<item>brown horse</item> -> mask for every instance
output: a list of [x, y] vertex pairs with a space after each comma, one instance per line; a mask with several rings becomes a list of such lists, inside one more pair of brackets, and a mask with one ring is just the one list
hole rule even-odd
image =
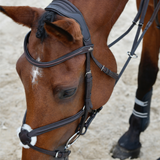
[[[17, 71], [25, 88], [27, 107], [26, 124], [34, 129], [59, 121], [72, 116], [79, 112], [84, 106], [85, 85], [84, 81], [85, 77], [85, 67], [86, 55], [79, 55], [68, 60], [53, 67], [47, 68], [39, 68], [32, 65], [27, 61], [24, 53], [17, 62]], [[46, 34], [40, 39], [36, 37], [37, 33], [37, 29], [40, 25], [40, 21], [44, 18], [45, 11], [41, 9], [29, 7], [13, 7], [1, 6], [0, 11], [2, 12], [11, 18], [16, 22], [31, 28], [31, 33], [29, 38], [29, 42], [27, 47], [29, 52], [33, 58], [40, 62], [49, 62], [75, 50], [83, 46], [83, 38], [79, 24], [75, 20], [61, 16], [56, 15], [54, 22], [50, 23], [44, 23], [43, 27]], [[91, 36], [91, 40], [94, 45], [93, 56], [102, 64], [113, 72], [117, 71], [116, 63], [114, 57], [106, 44], [107, 39], [111, 29], [124, 8], [128, 0], [102, 1], [93, 0], [91, 1], [80, 0], [82, 1], [70, 0], [82, 13], [89, 29]], [[149, 92], [156, 79], [159, 44], [154, 41], [159, 42], [159, 31], [156, 27], [156, 23], [154, 23], [144, 38], [144, 42], [142, 54], [142, 59], [140, 67], [139, 80], [139, 84], [138, 89], [140, 96], [136, 97], [139, 99]], [[91, 68], [93, 79], [91, 100], [93, 105], [94, 110], [99, 108], [107, 102], [114, 88], [115, 80], [112, 78], [104, 74], [91, 59]], [[38, 136], [36, 146], [48, 150], [61, 150], [68, 140], [74, 133], [81, 119], [79, 119], [65, 126]], [[129, 139], [127, 136], [127, 144], [121, 147], [131, 151], [139, 148], [139, 137], [141, 131], [138, 127], [131, 123], [131, 129], [124, 135], [129, 135]], [[56, 159], [48, 155], [41, 153], [31, 149], [23, 149], [22, 159]], [[147, 44], [147, 35], [153, 34], [153, 30], [155, 32], [155, 36], [153, 36], [153, 44], [156, 47]], [[145, 21], [145, 25], [153, 11], [153, 4], [150, 4]], [[144, 78], [151, 75], [152, 79], [146, 82]], [[132, 122], [137, 120], [138, 122], [142, 120], [132, 117]], [[131, 141], [132, 137], [135, 139], [134, 143], [138, 144], [136, 147]], [[146, 57], [151, 57], [149, 63]], [[133, 148], [128, 148], [128, 146], [133, 146]], [[145, 86], [149, 87], [147, 90]], [[157, 52], [153, 54], [152, 52]], [[148, 72], [148, 67], [150, 72]], [[133, 131], [138, 129], [138, 131]]]

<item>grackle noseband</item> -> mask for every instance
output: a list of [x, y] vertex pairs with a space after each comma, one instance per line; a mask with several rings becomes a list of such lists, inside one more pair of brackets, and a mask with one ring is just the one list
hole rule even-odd
[[[155, 9], [152, 16], [150, 20], [147, 24], [142, 34], [139, 39], [140, 32], [146, 13], [149, 2], [149, 0], [142, 0], [137, 14], [130, 28], [121, 36], [109, 45], [107, 46], [110, 47], [116, 43], [129, 33], [131, 29], [135, 26], [136, 22], [140, 19], [137, 31], [131, 51], [129, 54], [129, 57], [121, 71], [119, 75], [113, 72], [96, 60], [92, 53], [94, 47], [91, 41], [89, 30], [83, 17], [80, 11], [71, 3], [67, 0], [55, 0], [46, 8], [46, 12], [50, 12], [53, 14], [52, 18], [56, 14], [74, 19], [79, 23], [83, 37], [83, 42], [84, 46], [57, 59], [49, 62], [39, 62], [32, 58], [27, 48], [28, 40], [30, 35], [30, 31], [26, 36], [24, 42], [24, 48], [26, 59], [33, 65], [37, 67], [44, 68], [52, 67], [61, 63], [78, 55], [82, 54], [86, 54], [86, 63], [85, 86], [85, 104], [83, 108], [76, 114], [72, 116], [57, 122], [52, 123], [48, 125], [29, 131], [23, 128], [25, 124], [26, 120], [26, 114], [25, 114], [22, 127], [20, 128], [19, 138], [24, 145], [28, 145], [31, 148], [38, 151], [52, 156], [59, 159], [63, 160], [67, 160], [70, 153], [69, 147], [75, 142], [80, 135], [84, 135], [92, 121], [100, 110], [103, 108], [101, 106], [98, 110], [93, 110], [91, 99], [92, 79], [92, 74], [90, 68], [90, 58], [92, 58], [95, 63], [104, 73], [118, 81], [128, 64], [131, 58], [135, 55], [135, 51], [137, 48], [144, 35], [155, 19], [159, 10], [160, 6], [160, 0], [157, 4], [157, 0], [155, 0]], [[31, 138], [53, 130], [73, 122], [81, 117], [81, 120], [76, 130], [74, 135], [69, 139], [65, 146], [62, 146], [59, 150], [51, 151], [40, 148], [35, 146], [31, 144]], [[160, 23], [156, 20], [158, 27]]]

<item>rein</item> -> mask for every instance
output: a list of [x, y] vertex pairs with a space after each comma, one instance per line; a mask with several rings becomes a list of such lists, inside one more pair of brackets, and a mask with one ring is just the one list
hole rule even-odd
[[[109, 49], [111, 47], [119, 41], [129, 33], [136, 24], [138, 20], [139, 20], [139, 22], [137, 32], [135, 36], [135, 38], [130, 52], [128, 52], [128, 56], [129, 56], [126, 62], [120, 72], [119, 75], [118, 79], [116, 81], [115, 86], [122, 75], [129, 63], [131, 59], [131, 58], [135, 57], [135, 58], [139, 57], [135, 54], [135, 52], [144, 36], [147, 31], [152, 24], [154, 20], [155, 20], [157, 24], [157, 28], [160, 29], [160, 27], [158, 19], [158, 12], [160, 8], [160, 0], [157, 4], [157, 0], [154, 0], [154, 6], [155, 8], [153, 13], [142, 34], [140, 36], [140, 32], [142, 28], [144, 21], [144, 20], [147, 10], [149, 4], [149, 0], [141, 0], [140, 6], [137, 14], [134, 19], [132, 24], [127, 31], [114, 41], [110, 44], [108, 45]], [[139, 19], [140, 18], [140, 21]]]
[[[77, 139], [80, 135], [84, 135], [86, 133], [89, 126], [97, 114], [102, 108], [101, 106], [98, 110], [93, 110], [93, 108], [91, 100], [92, 78], [92, 74], [90, 68], [90, 59], [92, 58], [97, 65], [101, 70], [102, 71], [109, 76], [117, 80], [118, 79], [118, 75], [107, 68], [98, 62], [94, 57], [92, 53], [93, 51], [93, 44], [92, 44], [89, 31], [84, 19], [80, 11], [70, 2], [66, 0], [54, 0], [45, 10], [49, 12], [53, 12], [53, 14], [57, 14], [63, 16], [75, 19], [80, 25], [83, 37], [83, 40], [84, 46], [59, 58], [55, 60], [48, 62], [39, 62], [34, 59], [33, 58], [30, 54], [27, 48], [27, 45], [29, 41], [30, 31], [26, 36], [24, 42], [24, 52], [27, 60], [33, 65], [37, 67], [44, 68], [52, 67], [61, 63], [78, 55], [82, 54], [86, 54], [86, 63], [85, 86], [85, 105], [82, 110], [81, 110], [76, 114], [72, 116], [54, 123], [34, 129], [30, 131], [26, 129], [25, 128], [27, 110], [26, 112], [23, 120], [23, 124], [21, 128], [20, 126], [19, 133], [19, 137], [23, 145], [28, 148], [29, 147], [35, 150], [54, 157], [54, 158], [65, 159], [68, 157], [71, 152], [69, 148]], [[79, 119], [80, 118], [82, 119], [81, 120], [76, 130], [74, 135], [70, 138], [62, 150], [49, 151], [35, 146], [35, 143], [32, 142], [32, 139], [35, 138], [40, 135], [58, 128], [62, 127]]]
[[[158, 18], [158, 14], [157, 14], [155, 19], [157, 26], [158, 29], [160, 29], [160, 24]], [[154, 8], [156, 8], [157, 4], [157, 0], [154, 0]]]

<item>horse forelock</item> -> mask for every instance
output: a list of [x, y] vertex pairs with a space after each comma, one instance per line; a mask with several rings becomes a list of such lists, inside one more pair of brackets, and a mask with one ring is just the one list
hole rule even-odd
[[41, 39], [42, 43], [43, 41], [47, 36], [47, 34], [44, 28], [44, 25], [46, 21], [49, 22], [51, 22], [52, 21], [54, 17], [54, 13], [52, 12], [50, 12], [46, 11], [40, 18], [38, 22], [38, 25], [36, 35], [37, 38]]

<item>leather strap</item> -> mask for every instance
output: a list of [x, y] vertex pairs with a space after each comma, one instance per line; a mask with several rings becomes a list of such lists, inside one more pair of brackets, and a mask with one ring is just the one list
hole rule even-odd
[[[157, 26], [157, 28], [160, 29], [160, 25], [158, 16], [158, 12], [155, 19]], [[154, 0], [154, 8], [156, 8], [157, 4], [157, 0]]]
[[83, 109], [76, 114], [70, 117], [57, 122], [52, 123], [48, 125], [37, 128], [28, 133], [28, 136], [31, 137], [37, 136], [42, 134], [56, 129], [64, 126], [73, 122], [81, 117], [82, 117], [83, 113], [84, 115], [84, 111]]
[[107, 46], [109, 47], [109, 48], [116, 44], [118, 42], [128, 34], [133, 28], [136, 24], [139, 19], [143, 8], [144, 2], [146, 0], [141, 0], [138, 12], [135, 17], [132, 24], [128, 29], [128, 30], [115, 40]]
[[111, 70], [107, 68], [99, 62], [98, 61], [93, 55], [91, 52], [91, 56], [93, 60], [96, 64], [101, 70], [102, 71], [109, 76], [115, 79], [116, 80], [118, 80], [118, 76], [119, 77], [117, 73], [112, 72]]
[[93, 44], [92, 44], [85, 46], [82, 47], [61, 57], [55, 60], [47, 62], [40, 62], [35, 60], [30, 54], [27, 47], [28, 41], [31, 31], [26, 35], [24, 42], [24, 51], [26, 58], [31, 64], [40, 68], [46, 68], [55, 66], [61, 63], [74, 57], [78, 55], [87, 53], [88, 51], [93, 50]]
[[78, 130], [80, 135], [84, 134], [83, 133], [83, 129], [85, 125], [85, 123], [89, 114], [90, 113], [94, 110], [91, 108], [93, 108], [91, 100], [91, 96], [92, 84], [92, 74], [90, 68], [90, 55], [92, 51], [91, 51], [87, 53], [86, 54], [86, 68], [85, 83], [85, 111], [84, 115], [83, 115], [80, 123], [78, 127], [77, 126], [77, 130]]
[[53, 151], [47, 150], [34, 146], [33, 147], [30, 143], [26, 144], [31, 148], [42, 153], [52, 156], [55, 158], [63, 158], [68, 157], [71, 152], [70, 150], [64, 150], [63, 152], [58, 150]]
[[135, 53], [136, 50], [144, 36], [148, 29], [151, 25], [155, 19], [158, 12], [160, 8], [160, 0], [156, 6], [152, 15], [143, 32], [140, 37], [140, 32], [144, 22], [144, 20], [147, 10], [149, 2], [149, 0], [145, 0], [144, 4], [143, 5], [141, 16], [137, 31], [132, 47], [130, 54], [120, 73], [119, 72], [119, 77], [117, 81], [116, 80], [116, 85], [118, 81], [122, 75], [126, 68], [132, 57]]

